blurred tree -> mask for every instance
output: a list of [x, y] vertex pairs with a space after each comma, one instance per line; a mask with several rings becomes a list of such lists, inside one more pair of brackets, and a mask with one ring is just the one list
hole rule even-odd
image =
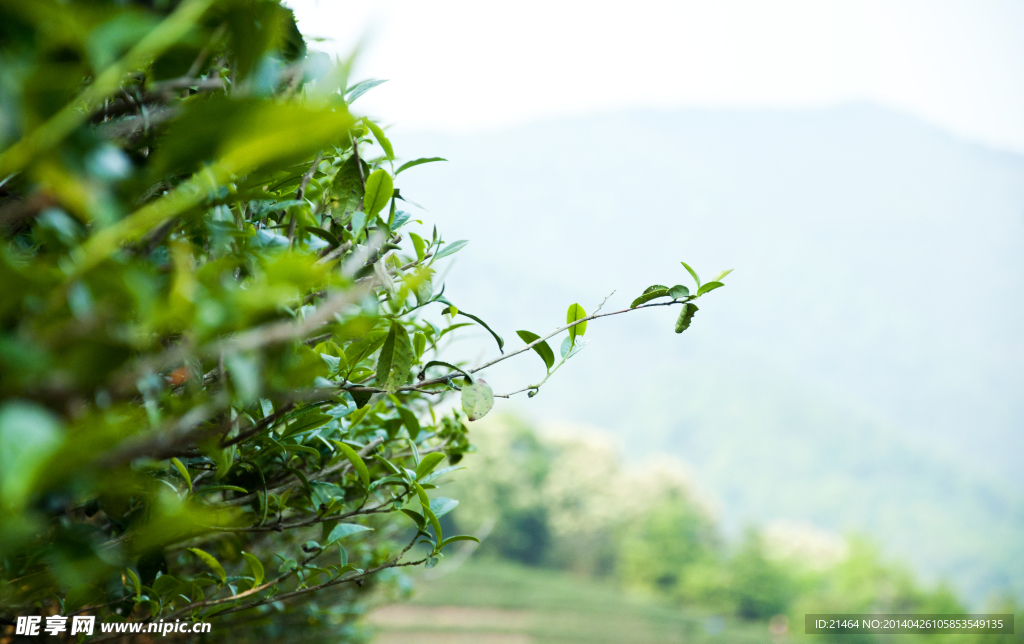
[[[16, 615], [89, 613], [104, 621], [142, 623], [218, 617], [218, 639], [322, 639], [300, 628], [320, 625], [354, 639], [355, 596], [403, 566], [436, 564], [446, 544], [473, 537], [444, 535], [440, 520], [458, 501], [429, 495], [470, 449], [467, 424], [490, 411], [495, 394], [474, 372], [533, 349], [551, 374], [582, 349], [588, 320], [638, 309], [681, 304], [677, 332], [688, 326], [697, 307], [691, 301], [722, 284], [715, 279], [697, 289], [653, 287], [628, 309], [601, 314], [570, 305], [565, 324], [543, 337], [519, 330], [526, 345], [511, 351], [487, 323], [453, 304], [436, 281], [435, 264], [462, 248], [402, 210], [405, 198], [394, 185], [400, 174], [437, 157], [399, 163], [382, 127], [350, 112], [351, 104], [381, 81], [348, 82], [349, 65], [308, 51], [291, 12], [277, 0], [0, 1], [0, 452], [0, 620], [9, 631]], [[490, 332], [501, 355], [474, 370], [442, 360], [444, 338], [469, 323]], [[451, 394], [461, 397], [461, 409], [437, 405]], [[558, 362], [548, 339], [564, 335]], [[546, 379], [514, 393], [536, 394]], [[288, 601], [318, 591], [315, 601]]]
[[761, 535], [749, 530], [740, 547], [728, 563], [730, 582], [738, 616], [748, 619], [766, 619], [785, 612], [796, 594], [794, 584], [784, 567], [779, 562], [768, 560]]

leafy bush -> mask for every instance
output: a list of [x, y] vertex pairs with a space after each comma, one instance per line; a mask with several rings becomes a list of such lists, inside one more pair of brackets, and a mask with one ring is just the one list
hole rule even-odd
[[[545, 337], [519, 330], [525, 345], [510, 351], [492, 327], [447, 299], [434, 269], [462, 247], [406, 212], [406, 198], [395, 185], [403, 173], [436, 158], [399, 162], [383, 128], [349, 108], [379, 81], [348, 82], [348, 64], [308, 51], [290, 11], [275, 0], [214, 0], [85, 2], [2, 0], [0, 12], [0, 517], [0, 619], [9, 624], [15, 615], [87, 612], [105, 619], [136, 621], [219, 618], [242, 628], [220, 630], [221, 637], [301, 637], [298, 626], [329, 625], [348, 638], [356, 595], [405, 565], [435, 565], [448, 543], [473, 538], [445, 533], [439, 521], [458, 501], [430, 495], [471, 448], [467, 423], [490, 411], [495, 393], [475, 372], [533, 349], [552, 374], [583, 347], [587, 321], [644, 307], [682, 305], [677, 332], [688, 326], [696, 308], [691, 301], [722, 284], [650, 288], [630, 309], [599, 314], [572, 303], [565, 324]], [[443, 345], [467, 323], [491, 332], [500, 356], [474, 369], [443, 361]], [[547, 340], [564, 334], [559, 362]], [[460, 396], [461, 410], [439, 404], [450, 395]], [[512, 393], [536, 394], [544, 381]], [[317, 601], [288, 602], [318, 591]]]

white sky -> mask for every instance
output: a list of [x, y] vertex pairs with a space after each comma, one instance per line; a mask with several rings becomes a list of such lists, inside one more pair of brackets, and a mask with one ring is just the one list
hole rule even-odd
[[378, 0], [356, 3], [345, 0], [289, 0], [306, 36], [330, 38], [315, 48], [347, 56], [362, 36], [365, 42], [355, 77], [390, 79], [359, 100], [359, 109], [407, 130], [466, 132], [493, 129], [553, 116], [579, 115], [635, 107], [814, 107], [862, 99], [913, 114], [957, 134], [1001, 148], [1024, 152], [1024, 1], [1018, 0], [740, 0], [588, 2], [518, 0], [511, 2], [444, 0]]

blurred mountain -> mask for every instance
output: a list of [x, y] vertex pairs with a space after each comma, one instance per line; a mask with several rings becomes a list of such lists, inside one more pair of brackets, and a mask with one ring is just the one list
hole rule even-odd
[[[975, 598], [1009, 587], [1024, 592], [1024, 475], [1020, 467], [1024, 430], [1024, 158], [966, 142], [910, 117], [866, 104], [811, 111], [722, 111], [634, 112], [546, 122], [506, 131], [465, 137], [391, 134], [397, 148], [409, 158], [443, 155], [450, 163], [421, 166], [401, 175], [401, 191], [430, 210], [414, 213], [455, 239], [470, 239], [448, 273], [446, 294], [462, 309], [496, 322], [511, 347], [519, 345], [515, 328], [542, 333], [563, 323], [566, 306], [579, 301], [589, 312], [614, 288], [605, 310], [622, 309], [649, 284], [693, 284], [678, 262], [684, 259], [705, 278], [731, 267], [726, 287], [704, 297], [692, 327], [679, 337], [672, 332], [675, 308], [636, 312], [590, 323], [590, 346], [552, 379], [536, 398], [503, 403], [536, 419], [587, 422], [614, 431], [631, 457], [666, 451], [687, 460], [720, 503], [724, 523], [732, 529], [774, 519], [808, 520], [828, 529], [869, 533], [931, 577], [944, 577]], [[539, 380], [544, 368], [534, 355], [502, 364], [486, 377], [499, 394]], [[484, 335], [462, 348], [465, 356], [478, 360], [495, 352], [494, 344]]]

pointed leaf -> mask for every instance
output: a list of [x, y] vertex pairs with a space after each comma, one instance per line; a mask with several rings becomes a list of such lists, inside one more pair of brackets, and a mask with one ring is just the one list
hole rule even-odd
[[454, 542], [461, 541], [472, 541], [479, 544], [480, 540], [476, 537], [468, 535], [457, 535], [448, 538], [443, 541], [440, 545], [441, 549], [442, 548]]
[[438, 497], [430, 500], [430, 509], [438, 519], [449, 513], [459, 505], [459, 501], [444, 497]]
[[721, 272], [714, 277], [711, 281], [715, 282], [719, 282], [732, 272], [735, 269], [729, 269]]
[[142, 586], [139, 578], [137, 574], [130, 568], [125, 569], [127, 575], [132, 582], [135, 593], [136, 600], [139, 600], [141, 597], [141, 590]]
[[303, 228], [305, 231], [318, 237], [329, 243], [331, 246], [336, 248], [340, 243], [336, 236], [329, 232], [321, 228], [314, 226], [304, 226]]
[[630, 304], [630, 308], [632, 309], [653, 299], [669, 296], [669, 288], [660, 285], [656, 285], [647, 288], [643, 293]]
[[385, 135], [382, 129], [370, 120], [365, 118], [362, 120], [370, 129], [378, 143], [384, 151], [386, 156], [390, 161], [394, 161], [394, 154], [392, 144]]
[[436, 480], [453, 471], [462, 469], [466, 469], [465, 466], [450, 466], [433, 472], [419, 481], [421, 484], [426, 485]]
[[339, 523], [331, 532], [327, 540], [327, 545], [333, 544], [341, 539], [360, 532], [369, 531], [374, 529], [359, 524], [343, 523]]
[[425, 529], [426, 523], [425, 517], [421, 514], [412, 510], [403, 507], [401, 511], [414, 520], [418, 528], [421, 530]]
[[444, 366], [460, 373], [467, 379], [471, 381], [474, 379], [470, 374], [459, 367], [447, 362], [441, 361], [430, 361], [423, 367], [418, 375], [418, 379], [423, 380], [426, 376], [426, 370], [434, 366]]
[[725, 284], [715, 281], [704, 283], [698, 290], [697, 295], [698, 297], [708, 292], [721, 287]]
[[364, 199], [364, 211], [370, 219], [379, 214], [393, 197], [394, 190], [392, 177], [384, 169], [377, 169], [366, 179]]
[[426, 517], [430, 522], [434, 529], [437, 542], [440, 543], [443, 539], [443, 535], [440, 523], [436, 515], [433, 513], [428, 504], [422, 508]]
[[444, 245], [443, 247], [436, 252], [433, 259], [435, 261], [453, 254], [459, 251], [469, 243], [468, 240], [459, 240]]
[[414, 353], [417, 361], [421, 360], [426, 347], [426, 338], [425, 334], [421, 332], [417, 332], [413, 337]]
[[181, 461], [177, 458], [172, 458], [171, 461], [172, 465], [175, 467], [187, 484], [189, 489], [190, 494], [193, 490], [192, 481], [187, 469]]
[[243, 552], [243, 557], [245, 558], [254, 577], [254, 587], [260, 585], [265, 577], [264, 569], [258, 558], [251, 554]]
[[443, 453], [433, 452], [424, 456], [416, 470], [416, 479], [418, 480], [424, 477], [434, 470], [439, 463], [446, 457]]
[[226, 580], [226, 575], [222, 566], [214, 557], [202, 550], [197, 548], [189, 548], [188, 550], [201, 559], [207, 566], [213, 570], [215, 574], [219, 577], [223, 584]]
[[685, 262], [681, 262], [682, 266], [687, 270], [694, 279], [699, 289], [701, 283], [699, 277], [695, 271], [687, 264]]
[[363, 81], [347, 89], [345, 95], [346, 101], [350, 104], [371, 89], [383, 83], [387, 82], [387, 78], [383, 80], [369, 80]]
[[396, 176], [405, 170], [421, 164], [436, 162], [445, 162], [448, 160], [440, 157], [432, 157], [430, 158], [419, 158], [402, 164], [396, 172]]
[[424, 240], [418, 235], [410, 231], [409, 236], [412, 241], [417, 257], [417, 261], [422, 261], [425, 257], [425, 250], [426, 246]]
[[354, 470], [358, 475], [364, 486], [368, 488], [370, 479], [368, 469], [363, 460], [353, 448], [340, 441], [332, 440], [331, 442], [345, 455], [352, 465]]
[[[549, 371], [554, 364], [555, 358], [552, 349], [545, 340], [536, 344], [532, 348], [542, 359]], [[519, 330], [515, 333], [526, 343], [529, 344], [539, 339], [538, 335], [526, 330]]]
[[499, 335], [485, 322], [477, 316], [464, 311], [460, 310], [453, 306], [449, 306], [450, 311], [453, 310], [452, 315], [462, 315], [473, 320], [482, 326], [492, 335], [499, 347], [499, 352], [503, 353], [503, 348], [504, 342], [503, 338]]
[[390, 329], [380, 351], [377, 364], [375, 386], [392, 394], [408, 380], [409, 372], [414, 361], [413, 348], [407, 331], [399, 322], [392, 322]]
[[400, 417], [408, 432], [410, 437], [414, 442], [421, 429], [418, 419], [412, 411], [404, 407], [399, 406], [397, 409]]

